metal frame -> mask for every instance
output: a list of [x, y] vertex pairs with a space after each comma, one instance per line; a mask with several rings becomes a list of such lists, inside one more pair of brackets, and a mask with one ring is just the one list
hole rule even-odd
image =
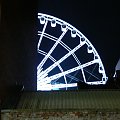
[[[75, 80], [79, 80], [73, 76], [69, 75], [71, 73], [76, 71], [81, 70], [83, 78], [83, 81], [88, 84], [92, 85], [105, 84], [108, 78], [107, 78], [104, 67], [99, 55], [94, 47], [88, 39], [78, 30], [74, 27], [68, 23], [62, 20], [52, 16], [46, 14], [38, 13], [38, 19], [40, 20], [40, 24], [43, 24], [44, 26], [42, 30], [43, 31], [38, 31], [38, 34], [40, 37], [37, 47], [37, 52], [40, 54], [44, 55], [44, 57], [37, 67], [37, 90], [50, 90], [62, 88], [66, 88], [66, 91], [68, 87], [73, 87], [77, 86], [77, 83], [68, 83], [66, 78], [68, 75], [71, 79]], [[99, 73], [102, 74], [102, 77], [100, 81], [87, 82], [86, 79], [84, 72], [85, 71], [86, 71], [93, 76], [92, 72], [88, 72], [88, 71], [84, 69], [86, 67], [95, 64], [95, 63], [99, 64]], [[85, 45], [89, 46], [88, 47], [88, 54], [93, 54], [94, 56], [93, 60], [85, 63], [86, 64], [81, 64], [80, 60], [78, 58], [75, 53], [78, 50]], [[62, 41], [62, 40], [65, 35], [70, 29], [71, 33], [71, 37], [75, 38], [77, 35], [80, 39], [80, 40], [79, 44], [72, 49]], [[60, 25], [62, 33], [59, 38], [57, 38], [49, 34], [45, 33], [45, 30], [49, 22], [51, 22], [51, 27], [56, 27], [56, 24]], [[72, 55], [76, 62], [77, 62], [78, 66], [68, 70], [64, 71], [60, 64], [70, 56]], [[45, 37], [55, 42], [53, 46], [51, 48], [48, 53], [45, 52], [40, 49], [41, 42], [43, 38], [44, 37]], [[59, 44], [65, 49], [69, 52], [66, 54], [58, 60], [57, 60], [51, 56], [58, 44]], [[58, 84], [52, 85], [51, 82], [53, 80], [57, 80], [62, 77], [64, 77], [65, 84]], [[53, 64], [47, 68], [48, 69], [43, 70], [43, 66], [47, 60], [48, 59], [49, 59], [53, 61]], [[59, 68], [61, 72], [51, 76], [49, 76], [49, 72], [55, 68], [56, 67], [58, 67]]]

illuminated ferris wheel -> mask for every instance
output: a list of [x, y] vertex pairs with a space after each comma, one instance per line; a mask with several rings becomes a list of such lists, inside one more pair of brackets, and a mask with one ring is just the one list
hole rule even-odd
[[80, 82], [84, 82], [87, 84], [93, 85], [104, 84], [106, 83], [107, 79], [104, 67], [99, 55], [94, 47], [91, 43], [81, 32], [71, 25], [64, 21], [58, 18], [46, 14], [38, 13], [38, 18], [40, 22], [38, 29], [39, 40], [38, 43], [37, 48], [38, 56], [37, 77], [37, 90], [62, 90], [60, 89], [66, 90], [68, 89], [77, 87], [77, 83]]

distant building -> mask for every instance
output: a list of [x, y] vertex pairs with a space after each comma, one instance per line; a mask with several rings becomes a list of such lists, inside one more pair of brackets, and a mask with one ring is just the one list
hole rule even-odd
[[119, 59], [115, 68], [115, 73], [113, 77], [120, 78], [120, 59]]

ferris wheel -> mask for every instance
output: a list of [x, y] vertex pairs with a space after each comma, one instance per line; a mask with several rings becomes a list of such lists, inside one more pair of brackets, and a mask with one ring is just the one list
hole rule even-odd
[[40, 22], [38, 29], [38, 33], [39, 39], [37, 46], [38, 57], [37, 76], [37, 90], [43, 90], [41, 91], [48, 90], [59, 90], [64, 89], [62, 90], [67, 90], [71, 88], [76, 88], [79, 81], [84, 82], [87, 84], [93, 85], [106, 84], [107, 78], [103, 64], [99, 55], [94, 47], [88, 39], [77, 29], [68, 23], [58, 18], [46, 14], [38, 13], [38, 18]]

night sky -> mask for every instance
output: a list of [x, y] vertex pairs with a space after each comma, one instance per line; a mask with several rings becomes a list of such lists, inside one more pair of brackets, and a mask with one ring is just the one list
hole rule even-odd
[[36, 52], [38, 38], [37, 34], [38, 26], [39, 22], [37, 18], [37, 13], [39, 12], [48, 14], [59, 18], [69, 23], [75, 27], [79, 30], [89, 39], [96, 49], [100, 56], [103, 62], [108, 78], [114, 74], [114, 69], [120, 56], [120, 30], [119, 32], [120, 26], [120, 19], [119, 4], [114, 1], [110, 0], [103, 1], [79, 0], [40, 0], [25, 1], [21, 0], [15, 0], [7, 1], [9, 0], [4, 0], [1, 5], [1, 33], [1, 37], [0, 42], [1, 40], [0, 53], [1, 58], [0, 61], [1, 63], [0, 88], [5, 91], [5, 86], [11, 86], [17, 84], [24, 84], [26, 90], [36, 90], [36, 68], [37, 50]]

